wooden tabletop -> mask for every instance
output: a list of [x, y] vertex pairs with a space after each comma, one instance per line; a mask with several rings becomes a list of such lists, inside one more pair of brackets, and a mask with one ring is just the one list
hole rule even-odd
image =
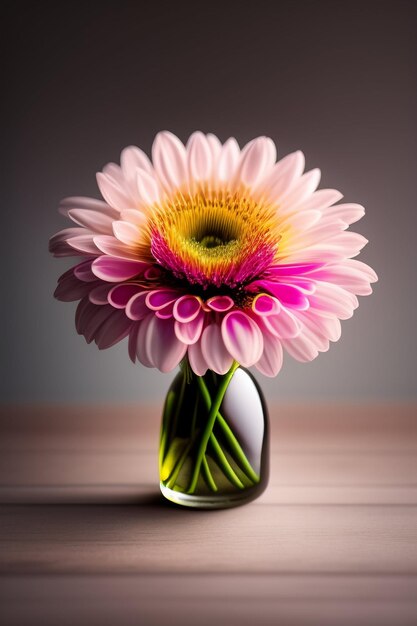
[[0, 578], [0, 605], [6, 626], [64, 626], [86, 624], [151, 626], [166, 625], [320, 625], [409, 626], [417, 624], [417, 406], [406, 405], [344, 405], [271, 407], [271, 475], [269, 489], [256, 501], [240, 508], [218, 511], [192, 511], [164, 502], [158, 490], [157, 454], [160, 417], [158, 407], [11, 407], [2, 410], [0, 425]]

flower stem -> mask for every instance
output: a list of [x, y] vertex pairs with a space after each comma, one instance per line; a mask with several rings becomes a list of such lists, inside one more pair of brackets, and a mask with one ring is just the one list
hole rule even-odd
[[[222, 415], [218, 410], [217, 417], [218, 423], [222, 430], [225, 437], [234, 453], [236, 458], [241, 463], [241, 468], [252, 482], [258, 483], [260, 479], [257, 473], [253, 469], [238, 441], [236, 437], [228, 424]], [[198, 383], [205, 403], [208, 409], [210, 409], [211, 401], [210, 395], [206, 383], [202, 377], [198, 377]]]
[[241, 489], [245, 487], [231, 466], [228, 460], [216, 438], [213, 432], [210, 436], [210, 442], [218, 458], [219, 464], [222, 468], [225, 474], [233, 485]]
[[211, 406], [207, 422], [201, 440], [198, 450], [196, 461], [190, 483], [188, 493], [192, 494], [196, 489], [203, 457], [205, 454], [208, 442], [214, 426], [217, 416], [217, 414], [229, 384], [236, 370], [239, 366], [238, 363], [234, 362], [229, 370], [222, 380], [218, 389], [217, 393]]
[[210, 469], [207, 460], [206, 455], [204, 455], [202, 463], [203, 469], [208, 486], [215, 492], [218, 491], [217, 485], [216, 484], [214, 480]]

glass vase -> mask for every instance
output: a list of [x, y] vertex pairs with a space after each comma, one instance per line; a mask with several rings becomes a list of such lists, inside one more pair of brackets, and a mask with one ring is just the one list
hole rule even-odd
[[243, 504], [257, 498], [266, 489], [269, 473], [269, 434], [268, 415], [263, 395], [253, 376], [246, 370], [235, 364], [228, 373], [222, 376], [209, 371], [202, 377], [195, 375], [189, 367], [184, 366], [175, 378], [168, 391], [163, 412], [159, 453], [160, 487], [164, 497], [177, 504], [197, 508], [226, 508]]

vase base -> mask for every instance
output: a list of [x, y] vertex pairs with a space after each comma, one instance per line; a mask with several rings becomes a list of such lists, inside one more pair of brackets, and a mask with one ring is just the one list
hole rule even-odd
[[245, 490], [240, 493], [208, 496], [192, 495], [173, 490], [160, 483], [160, 489], [163, 496], [168, 500], [178, 505], [184, 506], [197, 509], [224, 509], [239, 506], [249, 502], [257, 498], [264, 490], [266, 486], [259, 485], [254, 488]]

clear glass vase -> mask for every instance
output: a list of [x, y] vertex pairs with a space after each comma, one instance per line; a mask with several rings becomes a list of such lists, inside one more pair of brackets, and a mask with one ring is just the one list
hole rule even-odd
[[163, 414], [159, 452], [160, 484], [162, 494], [169, 500], [181, 505], [197, 508], [225, 508], [243, 504], [258, 497], [266, 488], [269, 474], [269, 430], [267, 410], [262, 393], [253, 376], [246, 370], [235, 364], [223, 377], [209, 370], [203, 377], [196, 376], [187, 365], [177, 375], [167, 393]]

